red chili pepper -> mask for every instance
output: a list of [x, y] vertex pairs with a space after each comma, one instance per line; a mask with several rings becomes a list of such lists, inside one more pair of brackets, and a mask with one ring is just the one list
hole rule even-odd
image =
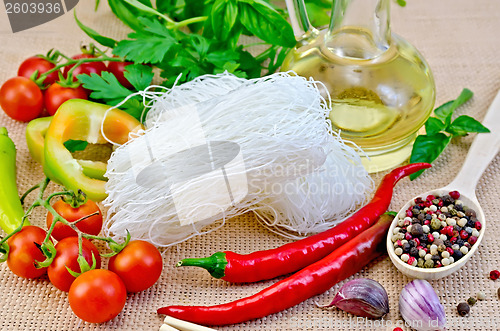
[[346, 220], [329, 230], [274, 249], [259, 251], [244, 255], [235, 253], [230, 251], [218, 252], [209, 257], [189, 259], [182, 259], [176, 266], [197, 266], [207, 269], [213, 277], [222, 279], [231, 282], [255, 282], [272, 278], [297, 271], [321, 259], [357, 235], [370, 227], [388, 208], [392, 197], [394, 185], [402, 178], [423, 169], [431, 167], [429, 163], [416, 163], [397, 168], [386, 175], [381, 182], [372, 200], [357, 212]]
[[329, 289], [340, 281], [356, 273], [376, 257], [380, 255], [384, 246], [383, 244], [394, 215], [384, 214], [377, 223], [324, 258], [312, 264], [298, 272], [249, 297], [224, 304], [213, 306], [169, 306], [158, 309], [158, 313], [167, 315], [192, 322], [207, 325], [219, 325], [234, 324], [269, 315], [287, 309]]

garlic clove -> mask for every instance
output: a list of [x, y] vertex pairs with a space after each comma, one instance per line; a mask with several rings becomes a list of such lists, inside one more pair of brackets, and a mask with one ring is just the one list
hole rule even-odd
[[381, 284], [373, 280], [365, 278], [351, 280], [343, 285], [332, 301], [327, 307], [334, 306], [342, 310], [357, 316], [371, 318], [380, 318], [389, 312], [389, 304], [387, 292]]
[[399, 309], [401, 315], [407, 324], [417, 331], [423, 331], [446, 330], [446, 318], [444, 308], [441, 304], [436, 293], [430, 284], [424, 280], [416, 279], [406, 285], [401, 292], [399, 300]]

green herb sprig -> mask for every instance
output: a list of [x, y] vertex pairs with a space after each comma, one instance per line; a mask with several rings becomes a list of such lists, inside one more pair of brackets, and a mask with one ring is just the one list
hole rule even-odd
[[[478, 121], [471, 117], [466, 115], [459, 116], [452, 121], [452, 117], [455, 110], [469, 100], [473, 96], [473, 92], [465, 88], [461, 93], [457, 99], [449, 101], [434, 110], [435, 117], [430, 117], [425, 124], [426, 134], [418, 136], [414, 144], [410, 158], [410, 163], [421, 162], [431, 163], [436, 160], [438, 156], [442, 153], [452, 138], [465, 136], [469, 133], [487, 133], [491, 131]], [[410, 178], [412, 180], [418, 177], [425, 170], [422, 170], [411, 175]]]

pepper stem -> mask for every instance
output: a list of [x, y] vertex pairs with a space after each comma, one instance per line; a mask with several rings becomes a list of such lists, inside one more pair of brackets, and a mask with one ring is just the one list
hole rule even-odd
[[201, 258], [187, 258], [180, 261], [176, 264], [176, 267], [187, 266], [193, 266], [200, 267], [205, 269], [215, 278], [223, 278], [225, 275], [225, 269], [228, 263], [226, 257], [226, 253], [222, 252], [215, 252], [212, 256]]

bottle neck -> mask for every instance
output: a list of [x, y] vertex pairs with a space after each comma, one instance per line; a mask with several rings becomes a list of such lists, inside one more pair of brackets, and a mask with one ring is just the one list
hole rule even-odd
[[326, 46], [334, 53], [338, 56], [356, 59], [372, 59], [384, 53], [390, 46], [391, 37], [390, 26], [390, 0], [334, 0], [333, 5], [331, 22], [326, 37]]

